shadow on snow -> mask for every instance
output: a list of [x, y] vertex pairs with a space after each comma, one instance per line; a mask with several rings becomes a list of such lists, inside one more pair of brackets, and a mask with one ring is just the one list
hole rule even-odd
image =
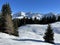
[[[48, 43], [41, 40], [31, 39], [14, 39], [12, 40], [21, 41], [28, 41], [37, 42], [41, 42]], [[60, 43], [56, 43], [53, 45], [60, 45]], [[50, 42], [50, 44], [51, 44], [51, 43]]]
[[53, 45], [60, 45], [60, 43], [56, 43]]
[[21, 41], [28, 41], [39, 42], [45, 42], [41, 40], [31, 39], [14, 39], [12, 40]]

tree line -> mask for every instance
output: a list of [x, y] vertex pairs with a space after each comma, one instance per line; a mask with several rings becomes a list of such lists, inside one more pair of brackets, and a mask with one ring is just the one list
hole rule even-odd
[[45, 16], [40, 19], [38, 19], [35, 17], [34, 19], [32, 18], [25, 17], [21, 19], [16, 18], [14, 19], [13, 20], [14, 24], [15, 24], [19, 27], [23, 25], [30, 24], [50, 24], [55, 22], [60, 21], [60, 16], [57, 17], [54, 15], [50, 16]]

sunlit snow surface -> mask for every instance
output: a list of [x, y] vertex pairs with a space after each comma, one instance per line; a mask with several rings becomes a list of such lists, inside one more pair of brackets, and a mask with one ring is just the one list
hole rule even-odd
[[54, 39], [55, 44], [52, 44], [44, 42], [44, 41], [43, 37], [45, 32], [47, 28], [47, 25], [42, 25], [34, 24], [30, 24], [23, 26], [19, 27], [18, 32], [19, 30], [19, 37], [17, 37], [3, 33], [0, 33], [0, 45], [60, 45], [60, 22], [56, 22], [56, 23], [51, 24], [51, 26], [54, 32], [54, 37], [55, 41]]

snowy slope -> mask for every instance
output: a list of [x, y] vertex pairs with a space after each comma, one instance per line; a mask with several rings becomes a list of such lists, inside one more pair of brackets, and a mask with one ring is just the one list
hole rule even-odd
[[[33, 24], [29, 25], [31, 24], [19, 27], [18, 32], [19, 30], [19, 37], [17, 37], [3, 33], [0, 33], [0, 45], [54, 45], [54, 44], [52, 44], [44, 42], [44, 41], [43, 37], [45, 32], [47, 28], [47, 25], [43, 25]], [[54, 30], [53, 29], [54, 33], [54, 37], [55, 41], [54, 39], [55, 44], [56, 45], [60, 45], [60, 37], [59, 39], [60, 35], [60, 22], [58, 22], [51, 24], [51, 25]]]
[[[41, 45], [39, 44], [46, 45], [51, 45], [53, 44], [46, 43], [40, 40], [34, 39], [36, 40], [32, 39], [20, 39], [20, 37], [15, 37], [7, 34], [1, 33], [0, 34], [0, 45]], [[3, 35], [5, 36], [2, 36]], [[6, 38], [6, 36], [7, 36], [7, 37]]]
[[[32, 25], [28, 25], [20, 27], [19, 30], [20, 38], [23, 39], [35, 39], [39, 40], [44, 41], [43, 37], [45, 32], [47, 28], [47, 25], [39, 25], [36, 24]], [[60, 37], [59, 39], [60, 35], [60, 22], [58, 22], [51, 24], [51, 25], [54, 32], [54, 40], [55, 38], [54, 42], [58, 44], [55, 45], [59, 44], [60, 45]], [[25, 34], [22, 34], [23, 33]]]

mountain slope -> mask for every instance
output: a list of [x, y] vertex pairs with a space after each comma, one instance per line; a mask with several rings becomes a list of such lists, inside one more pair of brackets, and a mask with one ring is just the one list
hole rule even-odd
[[[19, 37], [17, 37], [3, 33], [0, 33], [0, 45], [54, 45], [54, 44], [52, 44], [44, 42], [44, 41], [43, 37], [45, 32], [47, 28], [47, 25], [43, 25], [33, 24], [29, 25], [31, 24], [19, 27], [18, 32], [19, 30]], [[53, 29], [54, 33], [54, 37], [55, 41], [54, 39], [55, 44], [56, 45], [60, 45], [60, 37], [59, 39], [60, 35], [60, 22], [58, 22], [51, 24], [51, 25], [54, 30]], [[55, 30], [55, 28], [56, 28], [56, 29]]]

